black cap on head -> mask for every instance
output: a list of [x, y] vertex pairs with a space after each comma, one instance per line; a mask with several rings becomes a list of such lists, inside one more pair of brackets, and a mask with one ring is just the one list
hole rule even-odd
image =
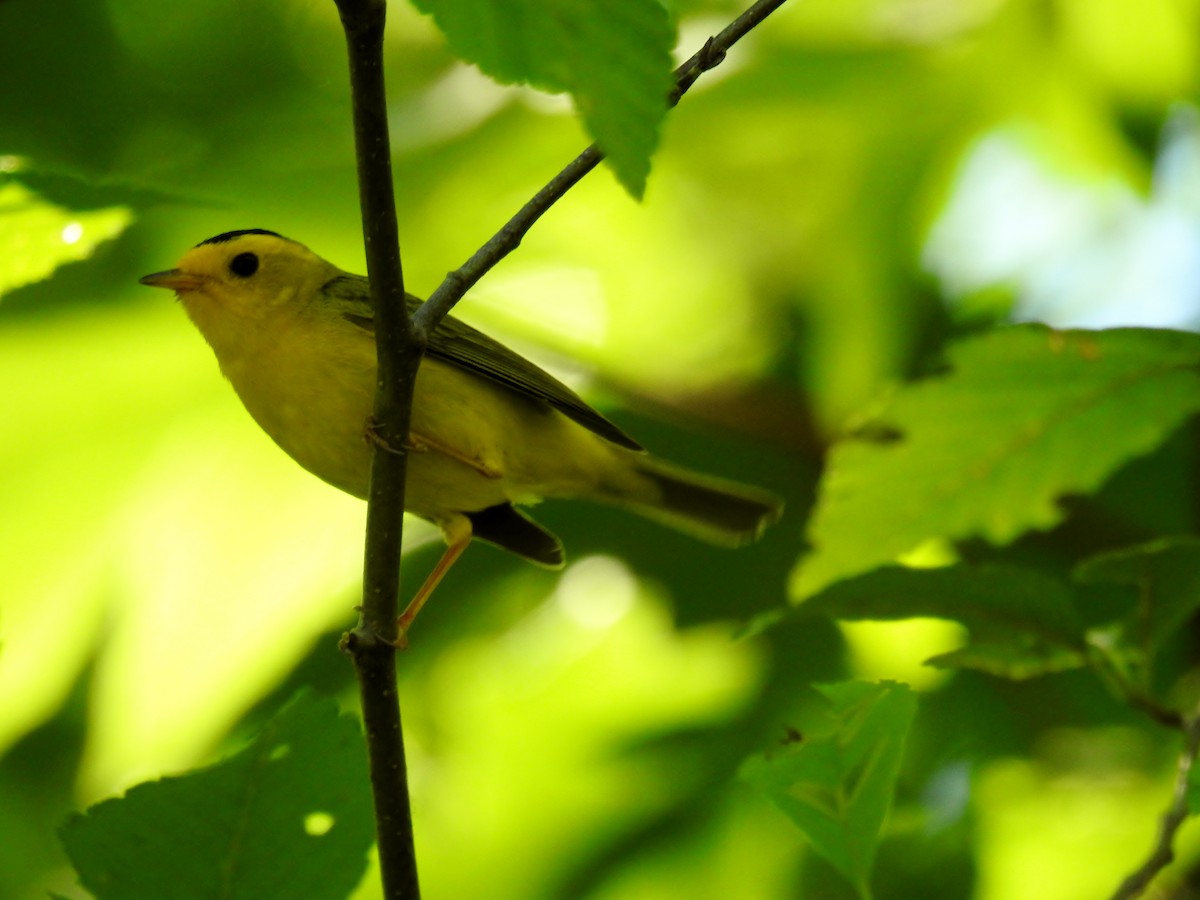
[[217, 244], [227, 242], [243, 235], [253, 234], [262, 235], [270, 235], [286, 240], [283, 236], [275, 232], [264, 229], [255, 228], [253, 229], [247, 229], [231, 231], [220, 234], [205, 240], [196, 245], [197, 247], [212, 244]]

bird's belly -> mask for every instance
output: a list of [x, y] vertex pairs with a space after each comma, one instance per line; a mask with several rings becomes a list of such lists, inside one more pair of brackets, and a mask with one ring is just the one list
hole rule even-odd
[[373, 373], [361, 372], [359, 378], [350, 377], [338, 367], [328, 366], [323, 371], [310, 368], [308, 380], [302, 385], [284, 378], [262, 379], [248, 388], [235, 372], [227, 373], [252, 416], [268, 435], [302, 467], [338, 488], [362, 498], [367, 496], [372, 451], [366, 439], [366, 427], [373, 405]]
[[[408, 511], [435, 522], [445, 522], [460, 513], [478, 511], [504, 502], [533, 503], [545, 496], [587, 494], [611, 462], [612, 453], [606, 442], [546, 405], [436, 359], [425, 358], [419, 370], [414, 400], [405, 506]], [[315, 371], [302, 387], [285, 377], [247, 387], [237, 371], [226, 371], [247, 408], [265, 431], [299, 464], [328, 483], [363, 499], [368, 493], [372, 452], [365, 430], [374, 405], [374, 359], [351, 365], [342, 357]]]
[[435, 522], [443, 522], [462, 512], [473, 512], [514, 500], [510, 495], [510, 486], [503, 477], [496, 479], [485, 477], [457, 460], [433, 450], [409, 452], [405, 506], [409, 512]]
[[[458, 459], [415, 441], [408, 454], [405, 506], [406, 510], [429, 520], [440, 521], [449, 518], [453, 513], [477, 511], [515, 498], [509, 496], [510, 486], [504, 478], [487, 477]], [[303, 467], [332, 485], [363, 499], [368, 496], [372, 455], [372, 447], [365, 431], [373, 405], [365, 403], [359, 410], [358, 427], [341, 427], [317, 429], [290, 429], [288, 440], [276, 440], [285, 451]]]

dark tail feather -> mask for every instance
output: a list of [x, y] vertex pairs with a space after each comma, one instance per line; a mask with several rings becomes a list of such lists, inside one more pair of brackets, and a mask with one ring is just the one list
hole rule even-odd
[[651, 481], [658, 495], [653, 502], [633, 501], [632, 508], [643, 515], [701, 539], [724, 546], [739, 546], [756, 540], [766, 528], [778, 520], [783, 512], [782, 500], [769, 493], [755, 488], [681, 469], [651, 458], [639, 459], [639, 472]]
[[467, 514], [472, 524], [472, 533], [474, 537], [487, 541], [536, 563], [552, 568], [561, 568], [564, 564], [563, 548], [558, 538], [509, 504], [505, 503]]

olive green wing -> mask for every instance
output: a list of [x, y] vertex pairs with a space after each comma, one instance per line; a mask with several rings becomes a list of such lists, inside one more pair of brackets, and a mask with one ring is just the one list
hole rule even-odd
[[644, 449], [634, 439], [589, 405], [572, 390], [541, 368], [488, 336], [456, 319], [447, 317], [431, 336], [426, 351], [429, 355], [460, 366], [528, 396], [544, 401], [593, 432], [619, 445], [635, 450]]
[[[545, 402], [601, 437], [632, 450], [642, 450], [641, 445], [587, 403], [567, 386], [541, 368], [485, 334], [453, 317], [446, 317], [431, 336], [426, 351], [427, 355], [458, 366], [526, 396]], [[341, 315], [360, 328], [373, 332], [372, 312], [366, 292], [366, 281], [357, 276], [344, 276], [324, 286], [322, 293], [333, 296], [349, 307]], [[421, 304], [420, 299], [408, 295], [409, 312]]]

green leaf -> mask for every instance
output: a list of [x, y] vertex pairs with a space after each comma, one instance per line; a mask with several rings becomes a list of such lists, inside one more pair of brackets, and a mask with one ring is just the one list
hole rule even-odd
[[843, 441], [833, 449], [808, 537], [815, 549], [798, 567], [791, 586], [797, 601], [836, 581], [886, 564], [931, 538], [958, 539], [977, 536], [1002, 546], [1028, 530], [1050, 528], [1064, 517], [1057, 501], [1066, 494], [1093, 491], [1125, 461], [1152, 450], [1200, 406], [1200, 335], [1162, 330], [1054, 331], [1036, 324], [1004, 328], [961, 342], [950, 350], [950, 373], [901, 388], [857, 436]]
[[0, 269], [0, 296], [19, 287], [47, 278], [61, 265], [89, 258], [98, 245], [119, 235], [133, 219], [130, 210], [121, 207], [75, 212], [48, 203], [17, 182], [0, 178], [0, 257], [5, 263]]
[[950, 618], [965, 625], [977, 638], [1021, 634], [1041, 642], [1082, 651], [1085, 645], [1083, 628], [1075, 610], [1070, 589], [1060, 581], [1039, 571], [1011, 566], [989, 565], [974, 567], [961, 565], [930, 569], [888, 567], [832, 585], [803, 603], [800, 610], [845, 619], [889, 620], [922, 617]]
[[1074, 577], [1083, 584], [1108, 583], [1130, 585], [1137, 589], [1138, 605], [1124, 628], [1125, 636], [1133, 638], [1140, 648], [1151, 655], [1185, 623], [1200, 607], [1200, 538], [1189, 536], [1173, 536], [1095, 556], [1081, 563], [1075, 570]]
[[586, 127], [605, 153], [621, 184], [636, 198], [642, 195], [667, 108], [667, 95], [673, 85], [670, 53], [675, 33], [666, 10], [657, 0], [595, 0], [586, 4], [571, 0], [413, 0], [420, 10], [432, 15], [456, 54], [478, 65], [487, 74], [505, 83], [527, 83], [545, 90], [571, 92]]
[[1022, 680], [1083, 667], [1087, 664], [1086, 653], [1046, 643], [1024, 636], [1014, 635], [1006, 640], [973, 641], [969, 645], [947, 653], [937, 655], [926, 660], [926, 664], [938, 668], [959, 668], [970, 669], [1013, 680]]
[[137, 786], [121, 798], [104, 801], [68, 821], [62, 830], [63, 842], [83, 885], [100, 900], [121, 900], [207, 897], [315, 900], [346, 897], [363, 875], [373, 834], [361, 733], [354, 719], [339, 714], [335, 703], [301, 694], [266, 725], [251, 744], [233, 756], [209, 768]]
[[751, 757], [742, 767], [740, 776], [767, 797], [805, 833], [814, 848], [854, 885], [862, 896], [869, 896], [869, 876], [903, 756], [904, 743], [916, 713], [916, 695], [905, 685], [888, 682], [877, 684], [849, 682], [817, 687], [832, 703], [828, 715], [828, 732], [804, 738], [781, 753]]
[[971, 631], [970, 645], [926, 660], [928, 665], [974, 669], [1005, 678], [1022, 679], [1083, 666], [1086, 661], [1085, 634], [1068, 585], [1039, 571], [1012, 566], [988, 565], [975, 567], [958, 566], [930, 569], [887, 567], [834, 584], [801, 604], [798, 611], [850, 620], [890, 620], [921, 617], [943, 618], [958, 621]]

